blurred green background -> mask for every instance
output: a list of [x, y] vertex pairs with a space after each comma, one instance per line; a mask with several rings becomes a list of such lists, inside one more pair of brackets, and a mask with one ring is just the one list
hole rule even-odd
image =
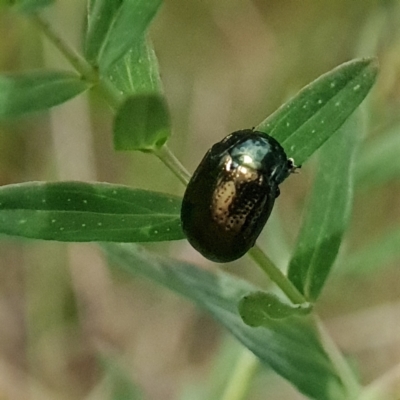
[[[359, 371], [362, 382], [366, 385], [400, 363], [400, 206], [400, 2], [393, 0], [282, 1], [264, 0], [166, 0], [151, 27], [151, 33], [175, 130], [169, 145], [192, 173], [207, 149], [232, 131], [255, 126], [303, 86], [340, 63], [359, 56], [378, 56], [381, 68], [379, 80], [363, 106], [366, 117], [366, 139], [357, 163], [353, 218], [340, 258], [317, 306], [334, 339]], [[3, 237], [0, 246], [0, 399], [180, 399], [184, 400], [217, 399], [241, 348], [217, 324], [186, 301], [145, 280], [127, 278], [124, 274], [109, 270], [106, 261], [96, 246], [19, 240]], [[184, 188], [157, 158], [141, 153], [115, 153], [112, 148], [112, 115], [107, 105], [93, 95], [88, 93], [46, 113], [0, 123], [0, 185], [36, 180], [66, 180], [105, 181], [182, 195]], [[21, 16], [0, 9], [0, 72], [21, 71], [42, 68], [71, 69], [60, 54]], [[288, 250], [295, 240], [317, 160], [314, 156], [300, 171], [284, 183], [271, 220], [260, 238], [260, 243], [277, 263], [284, 266], [289, 256]], [[85, 18], [85, 2], [76, 0], [58, 0], [44, 15], [58, 32], [77, 48], [81, 48]], [[291, 386], [273, 372], [260, 368], [249, 395], [248, 399], [304, 399]], [[213, 269], [217, 266], [199, 256], [184, 240], [170, 244], [149, 244], [148, 249]], [[263, 282], [263, 278], [247, 256], [223, 268], [255, 282]]]

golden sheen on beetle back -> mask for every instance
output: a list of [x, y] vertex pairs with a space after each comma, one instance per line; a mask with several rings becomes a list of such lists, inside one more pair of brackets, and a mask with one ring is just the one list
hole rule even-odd
[[181, 213], [182, 228], [190, 244], [205, 257], [215, 262], [228, 262], [240, 258], [252, 247], [261, 232], [271, 213], [275, 200], [279, 195], [279, 184], [296, 169], [292, 159], [288, 159], [281, 145], [273, 137], [261, 132], [247, 129], [232, 133], [216, 144], [207, 152], [194, 174], [188, 185], [183, 198]]

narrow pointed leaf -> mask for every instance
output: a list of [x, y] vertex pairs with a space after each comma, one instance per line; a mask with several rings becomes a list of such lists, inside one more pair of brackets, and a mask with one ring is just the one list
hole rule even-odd
[[76, 96], [90, 87], [90, 86], [74, 74], [65, 72], [41, 71], [18, 74], [0, 75], [0, 118], [18, 117], [28, 113], [47, 109], [54, 106], [61, 104]]
[[123, 186], [101, 183], [65, 182], [53, 183], [33, 182], [0, 187], [0, 233], [30, 238], [74, 242], [100, 241], [136, 242], [175, 240], [184, 238], [180, 224], [180, 209], [181, 199], [175, 196], [131, 188]]
[[109, 28], [109, 31], [100, 51], [98, 60], [101, 71], [104, 73], [109, 71], [111, 66], [124, 56], [132, 46], [140, 42], [145, 35], [146, 31], [163, 0], [124, 0]]
[[268, 365], [298, 388], [302, 392], [311, 398], [343, 400], [348, 398], [346, 391], [336, 373], [333, 365], [328, 358], [320, 343], [319, 338], [312, 320], [308, 317], [297, 318], [291, 317], [279, 320], [272, 320], [264, 326], [259, 328], [251, 328], [243, 322], [238, 312], [237, 305], [238, 300], [246, 294], [256, 289], [250, 284], [221, 271], [214, 273], [198, 268], [189, 264], [152, 255], [135, 245], [104, 244], [103, 248], [111, 259], [131, 274], [144, 276], [186, 297], [191, 301], [206, 310], [232, 333], [242, 344], [248, 348], [264, 363]]
[[277, 139], [285, 149], [289, 157], [293, 157], [297, 165], [301, 165], [338, 129], [360, 104], [368, 93], [375, 81], [378, 69], [376, 59], [357, 59], [343, 64], [320, 77], [305, 87], [293, 98], [282, 106], [258, 126], [257, 130], [267, 133]]
[[87, 26], [85, 38], [85, 56], [87, 60], [93, 64], [96, 64], [99, 53], [103, 45], [107, 38], [110, 29], [123, 2], [123, 0], [89, 0], [87, 8]]
[[264, 326], [269, 326], [271, 319], [280, 319], [287, 318], [291, 316], [299, 316], [308, 314], [311, 310], [309, 303], [302, 305], [293, 305], [283, 302], [274, 294], [261, 291], [257, 291], [244, 296], [239, 303], [239, 312], [243, 320], [247, 325], [255, 327]]
[[157, 59], [150, 41], [146, 38], [142, 38], [128, 51], [126, 55], [122, 58], [111, 68], [110, 75], [111, 82], [125, 95], [157, 93], [162, 94], [162, 89]]
[[170, 122], [169, 113], [164, 98], [156, 94], [141, 95], [128, 97], [117, 112], [114, 122], [114, 148], [117, 150], [131, 150], [150, 151], [158, 149], [165, 143], [170, 134]]
[[353, 174], [352, 165], [355, 151], [360, 140], [360, 119], [353, 117], [334, 136], [322, 149], [320, 155], [320, 161], [312, 193], [297, 241], [293, 255], [289, 265], [288, 277], [305, 296], [308, 300], [313, 301], [318, 297], [337, 255], [340, 245], [350, 217], [353, 186]]

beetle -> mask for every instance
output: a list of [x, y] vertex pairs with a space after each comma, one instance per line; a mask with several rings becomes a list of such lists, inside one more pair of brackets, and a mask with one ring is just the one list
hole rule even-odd
[[223, 263], [235, 260], [244, 255], [255, 243], [270, 215], [276, 199], [280, 195], [279, 186], [296, 168], [293, 159], [287, 157], [283, 148], [276, 139], [264, 133], [249, 128], [232, 133], [216, 144], [208, 151], [194, 173], [187, 187], [182, 201], [181, 216], [182, 228], [190, 244], [205, 257], [213, 261]]

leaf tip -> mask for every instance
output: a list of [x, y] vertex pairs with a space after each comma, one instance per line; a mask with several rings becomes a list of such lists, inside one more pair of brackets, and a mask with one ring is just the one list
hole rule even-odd
[[372, 75], [376, 76], [379, 70], [379, 61], [377, 57], [367, 57], [363, 58], [360, 58], [359, 60], [360, 64], [363, 64], [365, 68], [369, 68], [368, 69], [372, 74]]
[[377, 74], [380, 68], [379, 61], [377, 57], [373, 57], [371, 58], [370, 59], [370, 65], [371, 69], [373, 69]]

